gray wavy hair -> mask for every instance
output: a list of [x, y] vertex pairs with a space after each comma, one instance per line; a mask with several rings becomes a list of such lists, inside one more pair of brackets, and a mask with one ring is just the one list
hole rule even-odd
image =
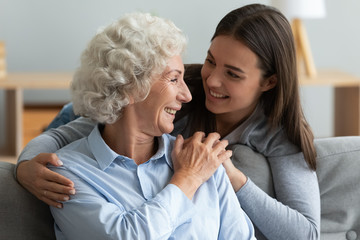
[[88, 117], [100, 123], [113, 123], [120, 117], [122, 108], [129, 104], [130, 97], [136, 101], [141, 101], [146, 98], [150, 90], [152, 77], [156, 74], [161, 74], [165, 69], [168, 61], [172, 56], [180, 55], [184, 52], [187, 42], [186, 38], [180, 29], [175, 26], [173, 22], [145, 13], [133, 13], [127, 15], [111, 24], [95, 35], [83, 52], [81, 58], [81, 64], [75, 73], [71, 86], [72, 100], [75, 113], [82, 116]]

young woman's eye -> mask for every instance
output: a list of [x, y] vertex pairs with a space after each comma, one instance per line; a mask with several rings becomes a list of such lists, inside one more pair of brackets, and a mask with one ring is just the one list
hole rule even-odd
[[215, 65], [215, 63], [212, 59], [206, 58], [206, 61], [212, 65]]
[[238, 75], [230, 71], [229, 70], [227, 74], [231, 77], [234, 78], [240, 78]]

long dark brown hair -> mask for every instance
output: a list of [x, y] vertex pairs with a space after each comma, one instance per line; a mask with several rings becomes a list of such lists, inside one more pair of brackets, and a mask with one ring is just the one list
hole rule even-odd
[[[302, 151], [306, 161], [312, 169], [316, 170], [316, 151], [313, 143], [314, 137], [311, 129], [304, 116], [300, 101], [299, 87], [297, 71], [296, 56], [293, 36], [291, 27], [285, 16], [275, 8], [260, 4], [252, 4], [234, 10], [229, 13], [220, 21], [212, 38], [212, 40], [218, 36], [230, 36], [244, 44], [256, 54], [258, 58], [258, 65], [262, 72], [262, 78], [265, 79], [273, 75], [277, 77], [277, 85], [272, 89], [262, 94], [260, 100], [264, 107], [265, 113], [269, 120], [269, 124], [273, 127], [283, 126], [290, 141], [299, 147]], [[207, 133], [216, 130], [215, 120], [215, 116], [207, 110], [204, 103], [205, 99], [200, 73], [201, 69], [201, 65], [187, 65], [185, 73], [185, 78], [193, 94], [193, 100], [190, 104], [186, 105], [184, 113], [190, 113], [188, 121], [189, 124], [186, 135], [191, 135], [194, 131], [201, 130]]]

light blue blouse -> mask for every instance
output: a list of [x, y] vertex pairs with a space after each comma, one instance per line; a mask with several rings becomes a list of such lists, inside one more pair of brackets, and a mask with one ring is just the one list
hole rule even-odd
[[171, 153], [174, 137], [167, 135], [158, 138], [159, 146], [157, 153], [145, 163], [136, 165], [132, 159], [119, 155], [110, 149], [102, 138], [97, 125], [88, 137], [76, 141], [56, 152], [64, 164], [62, 168], [48, 166], [53, 170], [71, 179], [75, 183], [76, 193], [70, 200], [63, 203], [63, 209], [51, 208], [55, 221], [55, 228], [57, 239], [207, 239], [255, 239], [253, 226], [248, 217], [242, 210], [223, 167], [219, 168], [213, 176], [198, 189], [191, 201], [178, 187], [172, 184], [168, 184], [173, 174], [171, 157]]

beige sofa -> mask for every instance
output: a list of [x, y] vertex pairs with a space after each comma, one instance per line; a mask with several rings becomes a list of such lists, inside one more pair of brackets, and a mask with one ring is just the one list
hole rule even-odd
[[[360, 239], [360, 136], [358, 137], [342, 137], [322, 139], [316, 139], [315, 142], [318, 154], [317, 162], [318, 166], [317, 172], [318, 176], [321, 195], [321, 239], [330, 240], [353, 240]], [[31, 240], [54, 239], [53, 222], [50, 212], [47, 206], [38, 200], [21, 187], [15, 179], [13, 174], [14, 168], [14, 164], [4, 162], [0, 162], [0, 239], [7, 239], [12, 240], [21, 239]], [[273, 187], [272, 184], [271, 173], [268, 166], [264, 163], [265, 159], [259, 154], [254, 152], [249, 148], [241, 145], [233, 146], [234, 155], [235, 153], [241, 161], [234, 163], [239, 167], [260, 187], [267, 192], [271, 192]], [[252, 162], [250, 168], [249, 161]]]

